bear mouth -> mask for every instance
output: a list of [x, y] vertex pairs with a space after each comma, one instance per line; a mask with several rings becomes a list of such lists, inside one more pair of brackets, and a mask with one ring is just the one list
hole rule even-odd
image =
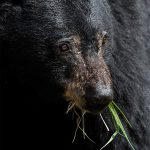
[[68, 112], [75, 108], [75, 107], [79, 108], [79, 109], [89, 113], [92, 113], [97, 114], [104, 110], [112, 101], [113, 100], [111, 97], [103, 96], [99, 97], [101, 98], [86, 98], [86, 96], [84, 95], [81, 96], [77, 93], [73, 91], [69, 90], [70, 91], [66, 91], [66, 93], [64, 95], [65, 98], [69, 103], [67, 111]]

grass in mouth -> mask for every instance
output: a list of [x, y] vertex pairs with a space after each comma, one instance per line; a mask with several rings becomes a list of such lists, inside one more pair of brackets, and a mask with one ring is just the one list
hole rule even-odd
[[[127, 124], [131, 127], [132, 127], [130, 123], [127, 118], [123, 112], [117, 105], [113, 100], [108, 106], [108, 109], [112, 118], [114, 126], [115, 126], [115, 131], [108, 141], [107, 142], [100, 150], [102, 150], [109, 144], [114, 140], [117, 135], [122, 135], [127, 141], [133, 150], [135, 150], [135, 149], [130, 141], [128, 136], [125, 130], [125, 128], [124, 128], [120, 118], [118, 114], [118, 112], [121, 113], [121, 114], [124, 118]], [[75, 113], [77, 116], [78, 117], [77, 122], [77, 127], [75, 131], [74, 137], [72, 142], [76, 141], [75, 140], [78, 129], [80, 129], [83, 133], [83, 137], [84, 139], [87, 138], [92, 142], [96, 144], [86, 133], [85, 130], [85, 122], [84, 117], [86, 113], [85, 111], [82, 111], [82, 115], [80, 116], [75, 110]], [[106, 123], [101, 114], [100, 115], [100, 116], [103, 122], [106, 127], [108, 132], [109, 132], [109, 128]], [[82, 126], [79, 125], [82, 123]], [[70, 112], [70, 109], [69, 110]], [[68, 111], [67, 112], [68, 114]]]
[[126, 132], [121, 121], [119, 116], [117, 112], [117, 110], [121, 113], [125, 120], [127, 124], [131, 127], [132, 127], [130, 123], [127, 118], [123, 112], [117, 105], [115, 102], [113, 102], [109, 104], [108, 107], [109, 110], [111, 114], [115, 128], [116, 128], [116, 130], [113, 135], [112, 135], [108, 141], [100, 150], [104, 149], [109, 143], [113, 141], [115, 137], [119, 134], [123, 135], [133, 150], [135, 150], [135, 149], [130, 141]]

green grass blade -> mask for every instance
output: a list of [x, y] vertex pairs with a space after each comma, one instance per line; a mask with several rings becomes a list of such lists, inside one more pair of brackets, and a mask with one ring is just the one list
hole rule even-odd
[[117, 131], [119, 132], [119, 128], [117, 124], [116, 125], [116, 121], [112, 113], [111, 112], [112, 118], [112, 120], [116, 130]]
[[125, 119], [127, 123], [131, 128], [132, 126], [131, 124], [124, 113], [114, 101], [112, 101], [113, 105], [117, 108]]
[[112, 142], [118, 133], [118, 131], [116, 131], [111, 137], [109, 140], [100, 150], [104, 149], [106, 146]]
[[134, 150], [135, 150], [130, 141], [123, 126], [119, 117], [117, 113], [113, 104], [114, 103], [110, 103], [109, 106], [108, 106], [111, 113], [113, 115], [117, 125], [120, 129], [128, 142], [132, 148]]

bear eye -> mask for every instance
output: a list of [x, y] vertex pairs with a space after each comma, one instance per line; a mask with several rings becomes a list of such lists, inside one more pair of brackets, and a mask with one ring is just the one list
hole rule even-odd
[[60, 52], [66, 52], [70, 50], [70, 46], [69, 43], [61, 43], [60, 45], [59, 43], [59, 48]]

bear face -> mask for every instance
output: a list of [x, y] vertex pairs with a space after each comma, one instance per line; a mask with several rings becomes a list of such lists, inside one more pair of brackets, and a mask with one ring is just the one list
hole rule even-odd
[[111, 77], [106, 61], [106, 59], [109, 64], [111, 59], [109, 54], [111, 49], [112, 40], [111, 29], [111, 17], [108, 13], [107, 9], [103, 3], [95, 1], [82, 3], [81, 1], [41, 1], [27, 0], [19, 5], [15, 2], [14, 4], [4, 3], [1, 8], [6, 17], [1, 24], [5, 23], [5, 30], [4, 28], [5, 35], [2, 40], [3, 42], [3, 47], [8, 47], [5, 51], [9, 61], [8, 66], [9, 70], [18, 76], [22, 80], [29, 83], [32, 86], [40, 87], [38, 90], [46, 89], [49, 93], [53, 93], [55, 95], [61, 95], [71, 103], [80, 108], [90, 112], [98, 112], [105, 108], [113, 98], [113, 93]]
[[[133, 128], [128, 130], [128, 134], [135, 148], [147, 150], [150, 146], [150, 142], [149, 138], [150, 132], [149, 127], [150, 119], [149, 114], [150, 110], [149, 105], [150, 98], [149, 61], [150, 56], [149, 49], [150, 26], [149, 17], [150, 12], [148, 0], [136, 1], [127, 1], [121, 0], [117, 1], [111, 0], [33, 0], [0, 0], [0, 49], [2, 56], [1, 60], [3, 64], [2, 73], [3, 77], [2, 84], [3, 88], [4, 112], [5, 120], [4, 127], [5, 137], [9, 142], [10, 145], [18, 148], [32, 145], [35, 150], [35, 146], [46, 149], [53, 146], [57, 149], [63, 149], [71, 150], [75, 149], [98, 150], [107, 142], [115, 130], [106, 109], [101, 113], [111, 129], [108, 133], [99, 116], [87, 113], [85, 118], [86, 122], [86, 132], [90, 138], [94, 140], [96, 144], [91, 143], [88, 139], [82, 139], [82, 135], [78, 136], [74, 144], [71, 143], [77, 123], [73, 123], [70, 116], [65, 117], [64, 112], [67, 108], [62, 108], [65, 104], [71, 106], [76, 106], [89, 112], [97, 113], [105, 108], [112, 99], [121, 107], [132, 124]], [[105, 148], [124, 150], [131, 148], [124, 138], [119, 138]], [[41, 108], [35, 113], [31, 105], [26, 105], [26, 101], [33, 104], [39, 103]], [[8, 135], [13, 137], [8, 139]], [[47, 103], [43, 105], [41, 103]]]

